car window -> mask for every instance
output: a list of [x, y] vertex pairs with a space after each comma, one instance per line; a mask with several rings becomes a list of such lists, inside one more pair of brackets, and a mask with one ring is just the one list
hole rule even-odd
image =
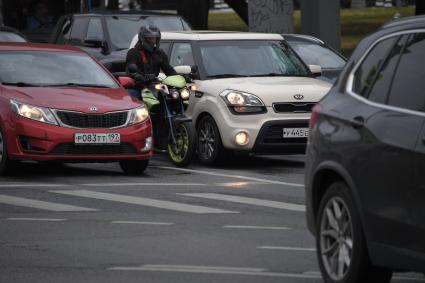
[[289, 42], [290, 45], [306, 64], [311, 65], [318, 65], [325, 69], [341, 69], [345, 65], [345, 61], [337, 54], [327, 47], [312, 43], [305, 43], [299, 42], [293, 43]]
[[166, 54], [168, 55], [169, 53], [169, 51], [171, 43], [169, 42], [165, 42], [161, 41], [160, 44], [160, 49], [162, 49], [165, 53]]
[[386, 56], [392, 47], [398, 39], [398, 37], [393, 37], [383, 40], [376, 44], [372, 50], [368, 54], [356, 71], [354, 75], [354, 80], [353, 91], [358, 94], [364, 96], [369, 88], [372, 84], [376, 74], [378, 70], [384, 61]]
[[106, 25], [110, 39], [112, 44], [115, 49], [127, 49], [129, 46], [133, 38], [138, 32], [141, 26], [148, 24], [153, 24], [157, 26], [161, 31], [180, 31], [185, 29], [183, 25], [180, 17], [176, 16], [157, 16], [135, 15], [116, 15], [106, 17]]
[[72, 19], [70, 18], [64, 19], [62, 27], [58, 35], [55, 43], [60, 44], [64, 44], [68, 43], [70, 36], [72, 23]]
[[91, 18], [89, 22], [86, 39], [94, 39], [103, 40], [104, 36], [103, 37], [103, 32], [102, 23], [100, 18]]
[[374, 74], [374, 78], [370, 79], [372, 80], [371, 85], [373, 86], [369, 88], [364, 95], [366, 97], [370, 100], [375, 102], [382, 103], [386, 103], [390, 87], [394, 77], [394, 72], [396, 68], [399, 61], [401, 51], [408, 36], [403, 36], [397, 41], [380, 67], [378, 72]]
[[170, 64], [173, 66], [190, 65], [190, 66], [194, 65], [194, 61], [192, 51], [191, 44], [189, 43], [174, 43], [172, 51], [170, 60]]
[[388, 102], [389, 105], [395, 106], [407, 109], [419, 111], [424, 111], [425, 101], [425, 70], [423, 66], [425, 55], [425, 33], [417, 33], [409, 36], [405, 48], [402, 52], [401, 58], [392, 85]]
[[83, 17], [75, 17], [73, 23], [71, 31], [69, 43], [72, 45], [83, 45], [83, 42], [86, 37], [87, 32], [88, 20], [87, 18]]

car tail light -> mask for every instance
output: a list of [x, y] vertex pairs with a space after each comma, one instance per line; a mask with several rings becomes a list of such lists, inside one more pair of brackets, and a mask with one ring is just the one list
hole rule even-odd
[[318, 104], [317, 104], [313, 107], [311, 117], [309, 123], [309, 128], [312, 129], [315, 125], [318, 119], [318, 116], [321, 110], [321, 106]]

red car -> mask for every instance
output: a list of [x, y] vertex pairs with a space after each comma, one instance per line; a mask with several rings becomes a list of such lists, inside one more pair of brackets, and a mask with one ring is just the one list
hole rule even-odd
[[0, 51], [0, 174], [10, 170], [16, 161], [21, 160], [75, 162], [118, 162], [126, 174], [141, 174], [147, 166], [152, 153], [152, 127], [147, 109], [143, 103], [130, 96], [124, 87], [132, 84], [131, 79], [123, 77], [117, 80], [103, 67], [88, 55], [78, 48], [50, 45], [15, 43], [1, 43]]

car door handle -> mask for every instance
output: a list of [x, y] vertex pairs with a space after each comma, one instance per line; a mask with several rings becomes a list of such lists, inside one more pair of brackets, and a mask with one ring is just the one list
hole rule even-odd
[[362, 128], [364, 126], [364, 122], [365, 122], [364, 118], [360, 116], [357, 116], [355, 117], [351, 120], [351, 124], [353, 128], [358, 129]]

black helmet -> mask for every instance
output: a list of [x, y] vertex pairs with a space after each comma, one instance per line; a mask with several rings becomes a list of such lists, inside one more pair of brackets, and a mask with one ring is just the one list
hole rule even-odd
[[149, 52], [153, 52], [159, 48], [161, 36], [161, 32], [160, 32], [159, 28], [152, 24], [150, 24], [141, 27], [138, 34], [138, 38], [142, 48]]

